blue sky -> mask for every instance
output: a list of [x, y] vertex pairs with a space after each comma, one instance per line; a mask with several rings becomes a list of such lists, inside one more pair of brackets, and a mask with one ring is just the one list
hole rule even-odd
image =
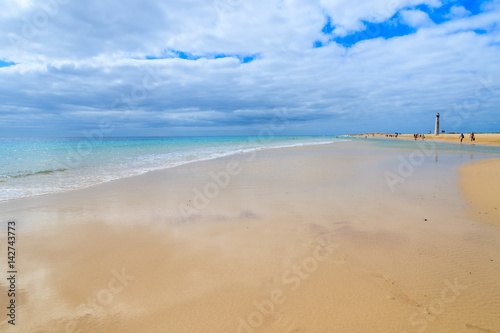
[[441, 113], [442, 128], [448, 131], [500, 131], [500, 1], [392, 0], [295, 0], [133, 1], [129, 2], [88, 0], [84, 3], [65, 0], [5, 0], [0, 18], [0, 132], [0, 136], [80, 136], [98, 132], [104, 125], [112, 127], [104, 133], [111, 136], [152, 135], [253, 135], [269, 125], [277, 113], [286, 115], [287, 125], [278, 134], [337, 134], [372, 131], [395, 132], [426, 132], [433, 129], [435, 113]]

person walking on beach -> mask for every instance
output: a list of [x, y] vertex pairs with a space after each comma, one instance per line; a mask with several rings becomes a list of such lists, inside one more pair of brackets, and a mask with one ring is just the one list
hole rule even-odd
[[470, 137], [471, 142], [474, 141], [475, 141], [475, 137], [474, 132], [471, 132]]
[[461, 144], [464, 138], [464, 134], [462, 133], [461, 132], [460, 138], [460, 142]]

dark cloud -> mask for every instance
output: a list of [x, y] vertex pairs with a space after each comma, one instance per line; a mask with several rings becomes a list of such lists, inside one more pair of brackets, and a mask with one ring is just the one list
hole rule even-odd
[[[437, 111], [444, 115], [442, 122], [451, 130], [498, 130], [500, 52], [500, 5], [495, 1], [483, 6], [485, 12], [472, 14], [454, 7], [446, 22], [433, 25], [425, 14], [413, 8], [422, 3], [433, 9], [441, 4], [436, 1], [401, 1], [396, 7], [389, 0], [363, 1], [355, 5], [347, 1], [230, 1], [223, 7], [209, 1], [142, 1], [77, 2], [66, 0], [49, 0], [50, 8], [36, 2], [8, 0], [0, 17], [0, 42], [5, 46], [0, 52], [1, 62], [17, 64], [0, 68], [0, 125], [3, 135], [76, 135], [83, 130], [95, 128], [104, 119], [112, 121], [116, 128], [111, 135], [220, 134], [251, 134], [270, 122], [278, 109], [287, 109], [287, 127], [283, 134], [296, 133], [327, 134], [358, 130], [407, 131], [424, 131], [432, 128], [433, 116]], [[339, 36], [365, 29], [361, 21], [382, 22], [396, 13], [417, 28], [417, 33], [386, 39], [373, 37], [346, 48], [335, 43], [323, 43], [324, 47], [313, 48], [314, 42], [324, 40], [325, 12], [332, 22], [331, 33]], [[159, 59], [167, 53], [171, 55], [190, 54], [192, 60], [170, 57]], [[240, 60], [249, 55], [258, 55], [255, 60], [245, 63]]]

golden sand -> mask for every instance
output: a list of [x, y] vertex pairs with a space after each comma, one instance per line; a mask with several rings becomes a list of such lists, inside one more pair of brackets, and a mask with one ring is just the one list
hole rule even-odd
[[476, 219], [490, 223], [500, 227], [500, 159], [492, 159], [482, 160], [475, 163], [466, 165], [460, 169], [461, 176], [460, 185], [463, 190], [464, 196], [471, 203], [473, 215]]
[[[475, 134], [475, 141], [471, 142], [470, 137], [470, 133], [464, 133], [464, 138], [462, 144], [470, 144], [495, 145], [500, 145], [500, 133], [483, 133]], [[425, 134], [425, 140], [435, 140], [460, 143], [460, 134], [441, 134], [437, 136], [433, 134]], [[400, 137], [413, 138], [413, 134], [404, 134]]]
[[[475, 134], [475, 141], [471, 142], [470, 137], [470, 133], [463, 133], [464, 135], [463, 144], [470, 144], [493, 145], [500, 145], [500, 133], [481, 133]], [[460, 134], [441, 134], [439, 135], [422, 133], [425, 135], [425, 140], [434, 140], [452, 142], [460, 143]], [[373, 137], [386, 137], [387, 134], [383, 133], [368, 133], [370, 134], [352, 135], [362, 137], [366, 136]], [[414, 139], [413, 134], [402, 134], [397, 137], [401, 138]]]
[[[431, 157], [392, 190], [387, 186], [385, 171], [396, 172], [400, 157], [408, 158], [403, 152], [364, 150], [357, 142], [327, 146], [263, 151], [192, 164], [108, 183], [77, 191], [0, 203], [1, 221], [16, 219], [19, 237], [18, 323], [14, 330], [2, 318], [0, 330], [11, 332], [316, 332], [500, 332], [500, 283], [500, 229], [467, 216], [467, 204], [461, 197], [455, 163], [437, 162]], [[6, 281], [1, 281], [2, 296], [6, 293]], [[6, 236], [2, 229], [2, 243]]]

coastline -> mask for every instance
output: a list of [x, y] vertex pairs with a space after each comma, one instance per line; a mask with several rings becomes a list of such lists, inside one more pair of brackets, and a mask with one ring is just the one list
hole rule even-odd
[[[66, 152], [64, 156], [50, 156], [50, 164], [45, 166], [41, 171], [34, 171], [17, 174], [17, 170], [12, 170], [14, 175], [8, 176], [8, 170], [4, 170], [0, 176], [6, 178], [0, 182], [3, 186], [0, 196], [0, 202], [12, 200], [77, 190], [101, 184], [160, 170], [178, 167], [186, 164], [200, 162], [245, 153], [255, 153], [262, 150], [287, 148], [320, 145], [348, 141], [350, 139], [318, 136], [314, 137], [292, 137], [285, 136], [277, 138], [241, 137], [210, 137], [207, 145], [200, 144], [186, 145], [186, 141], [194, 138], [152, 138], [161, 142], [163, 141], [179, 140], [183, 143], [182, 151], [188, 151], [188, 157], [184, 154], [179, 155], [178, 147], [165, 146], [159, 151], [143, 152], [138, 156], [134, 155], [133, 162], [143, 159], [152, 161], [159, 160], [158, 162], [148, 164], [147, 162], [131, 163], [128, 154], [123, 161], [105, 160], [93, 166], [90, 157], [103, 155], [99, 150], [98, 146], [118, 140], [121, 144], [125, 138], [113, 138], [101, 139], [95, 142], [85, 138], [81, 141], [75, 140], [68, 140], [75, 146], [58, 147], [58, 150]], [[14, 165], [13, 167], [29, 170], [34, 165]], [[144, 140], [149, 138], [127, 138], [134, 142], [138, 140]], [[82, 178], [81, 168], [89, 170]], [[26, 154], [17, 158], [22, 162], [26, 158]], [[43, 141], [52, 142], [54, 138], [47, 138]], [[46, 160], [46, 156], [38, 156], [38, 158]], [[61, 144], [60, 140], [54, 140], [55, 143]], [[56, 180], [49, 184], [48, 179]], [[115, 165], [109, 169], [105, 167], [110, 165]], [[227, 141], [236, 141], [228, 145]], [[172, 155], [171, 159], [164, 157]], [[13, 180], [15, 184], [11, 188]], [[86, 148], [81, 148], [80, 144]], [[31, 192], [27, 196], [26, 192]], [[14, 193], [9, 195], [5, 193]]]
[[[181, 332], [245, 332], [252, 329], [263, 333], [291, 329], [325, 332], [365, 331], [380, 332], [428, 329], [434, 331], [460, 331], [469, 326], [498, 331], [500, 327], [495, 311], [500, 304], [499, 259], [493, 254], [500, 252], [500, 231], [467, 215], [467, 204], [460, 195], [458, 167], [470, 162], [452, 154], [441, 154], [438, 162], [430, 155], [391, 192], [385, 176], [385, 171], [398, 172], [400, 158], [410, 160], [411, 152], [375, 150], [355, 142], [339, 144], [277, 149], [233, 155], [148, 173], [73, 191], [0, 203], [3, 221], [16, 218], [23, 240], [20, 247], [23, 282], [19, 300], [24, 313], [21, 329], [28, 331], [54, 329], [75, 332], [80, 329], [98, 332], [170, 331]], [[449, 284], [456, 286], [453, 302], [446, 302], [443, 310], [434, 307]], [[478, 156], [479, 163], [491, 160]], [[478, 298], [484, 306], [476, 307]]]
[[[500, 146], [500, 133], [475, 133], [475, 140], [472, 144], [484, 145], [496, 146]], [[460, 143], [459, 137], [460, 133], [452, 134], [444, 134], [436, 135], [434, 134], [420, 133], [425, 135], [425, 140], [430, 140]], [[349, 136], [358, 137], [385, 137], [390, 134], [384, 133], [367, 133], [365, 134], [355, 134]], [[414, 139], [413, 134], [400, 134], [397, 138]], [[471, 142], [469, 137], [470, 133], [464, 133], [465, 137], [462, 144], [471, 144]], [[389, 137], [393, 139], [398, 139], [393, 137]], [[390, 135], [394, 135], [392, 132]]]

